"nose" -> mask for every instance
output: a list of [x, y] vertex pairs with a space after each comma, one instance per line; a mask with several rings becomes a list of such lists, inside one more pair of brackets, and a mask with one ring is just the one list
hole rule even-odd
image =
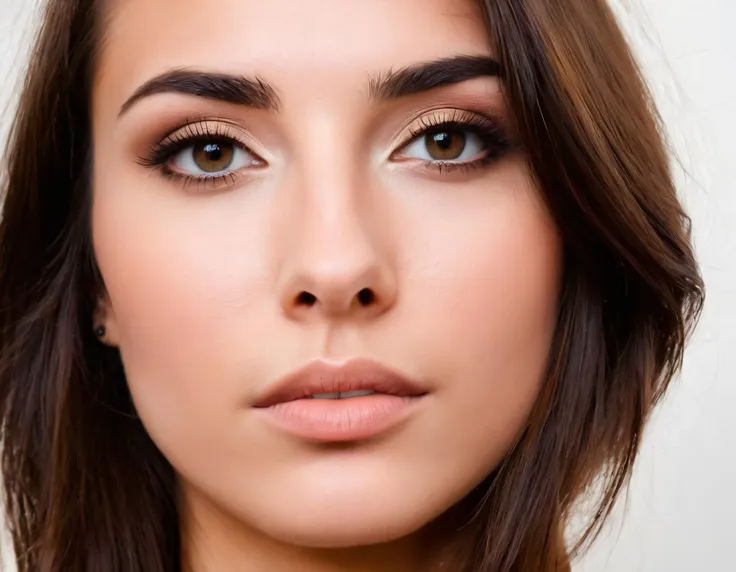
[[300, 321], [312, 321], [342, 319], [374, 319], [384, 314], [394, 305], [397, 295], [396, 277], [391, 267], [385, 245], [381, 244], [381, 233], [379, 228], [373, 233], [365, 228], [366, 224], [357, 216], [349, 214], [350, 209], [332, 209], [331, 214], [323, 212], [301, 212], [300, 224], [295, 224], [291, 230], [301, 226], [301, 231], [294, 234], [286, 261], [282, 269], [282, 282], [280, 297], [281, 306], [288, 317]]

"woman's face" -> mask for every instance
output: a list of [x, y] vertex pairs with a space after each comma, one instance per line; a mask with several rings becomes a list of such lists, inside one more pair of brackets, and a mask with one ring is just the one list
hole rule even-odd
[[[288, 543], [325, 547], [367, 544], [409, 535], [451, 507], [492, 471], [520, 435], [544, 377], [557, 314], [562, 251], [558, 234], [537, 194], [514, 135], [493, 65], [483, 60], [494, 57], [476, 6], [462, 0], [300, 0], [120, 0], [111, 3], [93, 95], [94, 161], [92, 228], [95, 251], [107, 291], [98, 313], [107, 330], [105, 342], [119, 347], [135, 405], [149, 434], [179, 474], [186, 513], [201, 522], [224, 520]], [[377, 393], [339, 399], [294, 399], [309, 395], [354, 390]]]

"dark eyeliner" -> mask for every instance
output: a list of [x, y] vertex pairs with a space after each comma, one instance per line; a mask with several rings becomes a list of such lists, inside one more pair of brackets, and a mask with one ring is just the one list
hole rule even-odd
[[399, 153], [419, 138], [444, 130], [458, 132], [469, 132], [479, 137], [483, 143], [485, 151], [483, 155], [477, 159], [470, 161], [432, 161], [422, 160], [424, 168], [445, 173], [461, 170], [473, 170], [482, 168], [492, 163], [514, 149], [516, 145], [509, 137], [507, 131], [502, 127], [500, 122], [475, 113], [461, 110], [452, 110], [452, 112], [425, 116], [420, 119], [418, 124], [410, 129], [410, 139], [399, 148]]
[[182, 182], [185, 188], [195, 184], [199, 186], [214, 185], [221, 183], [234, 183], [239, 176], [233, 171], [208, 175], [194, 175], [175, 171], [168, 166], [170, 161], [184, 150], [202, 142], [220, 142], [237, 147], [254, 157], [259, 158], [254, 152], [237, 137], [233, 135], [228, 127], [213, 120], [202, 119], [196, 122], [190, 122], [172, 131], [147, 150], [144, 155], [138, 158], [138, 163], [147, 168], [154, 169], [164, 177]]

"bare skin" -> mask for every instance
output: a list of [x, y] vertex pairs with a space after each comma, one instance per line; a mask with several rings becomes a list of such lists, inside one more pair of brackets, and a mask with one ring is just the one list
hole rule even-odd
[[[450, 562], [427, 550], [428, 524], [453, 506], [494, 469], [519, 436], [542, 383], [555, 324], [562, 266], [560, 238], [533, 185], [522, 154], [513, 140], [498, 78], [485, 73], [410, 93], [392, 93], [385, 83], [391, 72], [459, 56], [493, 58], [486, 33], [472, 3], [456, 0], [299, 0], [118, 0], [111, 2], [93, 95], [94, 176], [93, 241], [107, 291], [97, 311], [109, 344], [120, 348], [133, 398], [146, 429], [180, 476], [184, 557], [191, 572], [287, 572], [452, 570]], [[280, 378], [317, 359], [340, 364], [357, 358], [374, 360], [422, 384], [428, 393], [399, 427], [369, 439], [339, 444], [309, 442], [265, 422], [253, 403]], [[211, 93], [174, 93], [171, 80], [148, 90], [141, 86], [174, 70], [235, 77], [258, 78], [269, 88], [221, 101]]]

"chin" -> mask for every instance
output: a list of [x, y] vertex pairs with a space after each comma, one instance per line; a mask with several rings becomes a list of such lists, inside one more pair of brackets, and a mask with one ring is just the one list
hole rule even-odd
[[388, 543], [417, 533], [444, 511], [442, 506], [431, 507], [419, 498], [412, 504], [403, 503], [386, 497], [380, 498], [373, 495], [359, 500], [351, 499], [345, 502], [331, 503], [295, 503], [274, 507], [265, 515], [256, 518], [251, 513], [247, 518], [268, 536], [280, 542], [311, 548], [345, 548]]
[[347, 524], [339, 520], [317, 520], [313, 518], [303, 526], [295, 523], [286, 523], [264, 532], [276, 540], [287, 544], [311, 548], [332, 549], [349, 548], [389, 543], [411, 535], [421, 530], [428, 522], [417, 522], [395, 518], [375, 521], [361, 521], [354, 519]]

